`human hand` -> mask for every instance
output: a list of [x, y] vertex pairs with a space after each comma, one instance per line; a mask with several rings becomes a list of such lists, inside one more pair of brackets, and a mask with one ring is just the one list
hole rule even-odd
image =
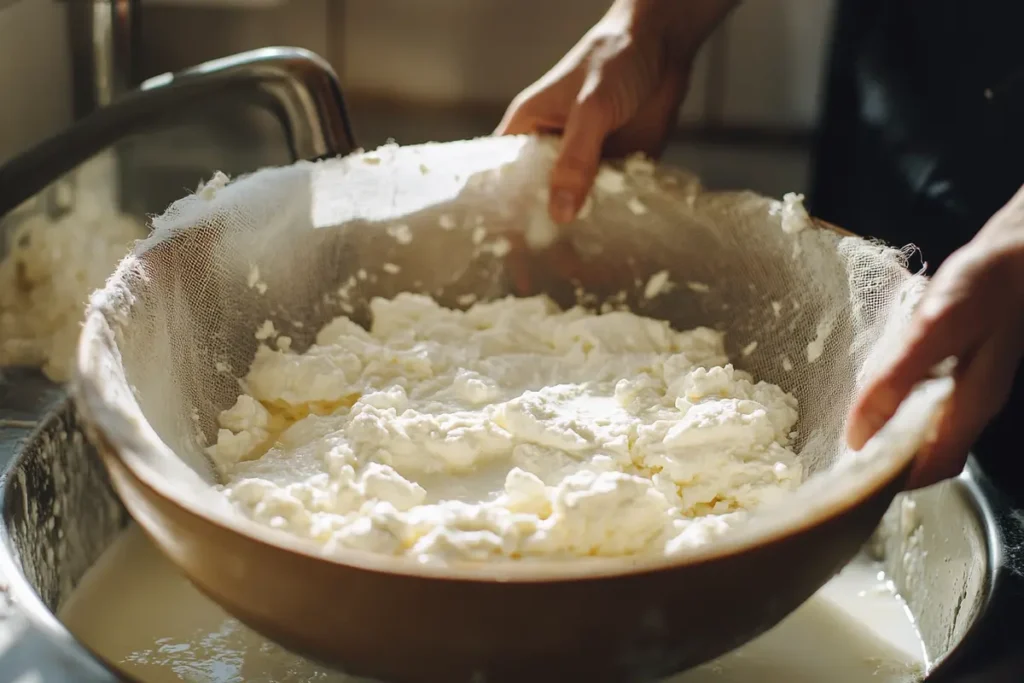
[[847, 439], [851, 448], [860, 449], [892, 416], [915, 384], [926, 378], [934, 367], [949, 357], [958, 358], [954, 373], [955, 389], [940, 418], [934, 438], [918, 453], [909, 476], [908, 489], [920, 488], [960, 474], [965, 464], [968, 452], [989, 421], [1000, 411], [1007, 399], [1024, 350], [1024, 187], [999, 211], [971, 241], [947, 259], [928, 286], [913, 319], [905, 347], [861, 393], [849, 417]]
[[639, 151], [655, 157], [661, 152], [688, 86], [692, 61], [700, 45], [737, 0], [616, 0], [611, 9], [553, 68], [514, 99], [497, 129], [497, 134], [562, 133], [562, 144], [550, 178], [549, 212], [558, 224], [572, 221], [583, 204], [596, 175], [603, 152], [616, 157]]

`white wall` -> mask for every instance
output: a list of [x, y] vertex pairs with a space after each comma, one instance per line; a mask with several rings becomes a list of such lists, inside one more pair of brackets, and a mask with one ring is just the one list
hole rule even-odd
[[[501, 105], [555, 62], [603, 12], [610, 0], [274, 0], [269, 7], [238, 8], [239, 0], [147, 0], [144, 12], [145, 47], [152, 71], [182, 67], [202, 60], [268, 44], [291, 44], [311, 48], [333, 61], [347, 91], [447, 105], [465, 103]], [[709, 120], [726, 125], [793, 128], [810, 127], [816, 118], [822, 66], [833, 0], [748, 0], [740, 5], [700, 58], [682, 118], [694, 124]], [[230, 7], [208, 9], [222, 3]]]
[[292, 46], [306, 48], [328, 59], [332, 59], [331, 44], [332, 33], [328, 20], [330, 0], [260, 0], [252, 5], [241, 6], [246, 0], [151, 0], [143, 2], [140, 39], [144, 77], [188, 67], [201, 62], [247, 50], [270, 46]]
[[792, 127], [810, 127], [816, 119], [833, 4], [833, 0], [750, 0], [741, 4], [717, 39], [724, 41], [726, 60], [723, 116], [726, 122], [735, 124]]
[[71, 72], [66, 34], [66, 6], [55, 0], [15, 0], [0, 7], [0, 163], [60, 130], [72, 120]]
[[[437, 101], [506, 101], [555, 62], [604, 11], [608, 0], [347, 0], [333, 39], [340, 44], [341, 74], [346, 87], [392, 95], [399, 94]], [[805, 127], [812, 125], [816, 116], [822, 64], [833, 0], [747, 0], [736, 10], [698, 61], [696, 76], [683, 116], [696, 123], [715, 113], [707, 96], [717, 91], [723, 93], [719, 123], [750, 126]], [[720, 69], [710, 64], [717, 53], [725, 61]]]

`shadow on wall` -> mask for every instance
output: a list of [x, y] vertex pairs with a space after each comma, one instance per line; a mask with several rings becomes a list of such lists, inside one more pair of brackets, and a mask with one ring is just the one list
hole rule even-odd
[[0, 0], [0, 120], [0, 164], [67, 126], [72, 120], [71, 97], [71, 67], [66, 25], [66, 8], [51, 0]]
[[831, 22], [834, 0], [761, 0], [741, 4], [729, 21], [721, 37], [725, 41], [723, 71], [708, 80], [723, 90], [721, 120], [723, 124], [772, 128], [811, 129], [816, 123], [827, 49], [831, 34]]

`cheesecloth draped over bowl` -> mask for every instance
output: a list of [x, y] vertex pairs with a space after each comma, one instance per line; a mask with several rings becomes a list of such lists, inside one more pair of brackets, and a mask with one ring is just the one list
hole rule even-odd
[[704, 325], [725, 331], [727, 348], [736, 365], [793, 393], [800, 401], [797, 448], [810, 477], [787, 508], [763, 513], [739, 530], [734, 547], [826, 514], [840, 500], [853, 501], [904, 471], [938, 399], [933, 390], [917, 416], [904, 416], [904, 439], [849, 454], [842, 443], [845, 418], [859, 387], [875, 365], [899, 343], [925, 279], [907, 272], [906, 253], [816, 225], [796, 201], [777, 201], [745, 192], [706, 192], [689, 173], [635, 159], [603, 167], [580, 218], [559, 232], [583, 265], [579, 282], [550, 266], [549, 247], [557, 232], [547, 217], [546, 181], [556, 150], [554, 141], [527, 137], [505, 137], [407, 147], [389, 146], [337, 160], [266, 169], [230, 182], [219, 176], [154, 220], [152, 236], [139, 244], [92, 300], [80, 346], [75, 394], [94, 439], [160, 494], [249, 534], [275, 534], [235, 516], [211, 486], [217, 477], [203, 451], [216, 438], [218, 413], [232, 405], [259, 343], [254, 332], [268, 320], [301, 353], [323, 325], [341, 314], [367, 324], [369, 300], [409, 291], [428, 293], [450, 308], [511, 294], [513, 265], [534, 290], [547, 293], [561, 305], [624, 306], [640, 314], [668, 320], [678, 330]]

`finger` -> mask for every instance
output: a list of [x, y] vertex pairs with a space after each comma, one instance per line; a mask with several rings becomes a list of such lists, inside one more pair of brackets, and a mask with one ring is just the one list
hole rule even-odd
[[589, 272], [580, 256], [569, 241], [564, 239], [557, 240], [547, 248], [540, 250], [530, 248], [521, 233], [509, 234], [510, 250], [505, 259], [505, 269], [514, 293], [519, 296], [527, 296], [535, 293], [539, 286], [535, 276], [538, 267], [543, 273], [555, 276], [570, 283], [586, 283]]
[[958, 475], [963, 469], [968, 452], [988, 423], [998, 412], [1006, 402], [1021, 355], [1020, 339], [1017, 329], [1007, 326], [985, 341], [969, 361], [956, 371], [956, 384], [953, 394], [944, 409], [934, 439], [918, 454], [911, 471], [907, 488], [921, 488]]
[[536, 132], [539, 127], [539, 120], [535, 115], [531, 114], [527, 105], [519, 105], [513, 104], [506, 112], [495, 131], [494, 135], [512, 135], [527, 134]]
[[503, 121], [493, 134], [497, 136], [508, 135], [528, 135], [532, 134], [551, 135], [561, 134], [564, 129], [564, 121], [554, 116], [544, 116], [529, 114], [519, 114], [507, 122]]
[[557, 240], [551, 245], [543, 250], [536, 250], [529, 247], [521, 233], [509, 236], [511, 247], [505, 261], [505, 267], [514, 292], [521, 297], [534, 293], [537, 283], [533, 275], [534, 264], [540, 267], [544, 273], [552, 274], [565, 281], [576, 284], [589, 284], [591, 272], [573, 246], [568, 240], [562, 239]]
[[507, 276], [514, 294], [523, 297], [532, 294], [533, 280], [530, 267], [529, 251], [522, 233], [516, 232], [506, 235], [510, 243], [510, 248], [504, 263]]
[[598, 171], [604, 141], [611, 129], [611, 115], [598, 91], [591, 89], [591, 94], [584, 96], [574, 104], [567, 119], [558, 156], [551, 172], [551, 186], [549, 209], [552, 218], [558, 223], [568, 223], [574, 219], [586, 198]]
[[497, 136], [525, 134], [531, 132], [531, 126], [529, 117], [516, 108], [510, 107], [505, 113], [495, 130], [493, 134]]
[[546, 134], [561, 133], [564, 127], [567, 113], [569, 108], [568, 104], [560, 105], [543, 89], [519, 95], [509, 107], [494, 132], [495, 135]]
[[971, 348], [979, 332], [979, 325], [973, 320], [976, 308], [960, 302], [949, 304], [947, 296], [937, 295], [925, 299], [912, 325], [907, 343], [897, 356], [861, 392], [851, 412], [847, 430], [847, 442], [852, 449], [859, 449], [891, 418], [914, 385], [929, 375], [934, 367], [951, 356], [960, 356]]

